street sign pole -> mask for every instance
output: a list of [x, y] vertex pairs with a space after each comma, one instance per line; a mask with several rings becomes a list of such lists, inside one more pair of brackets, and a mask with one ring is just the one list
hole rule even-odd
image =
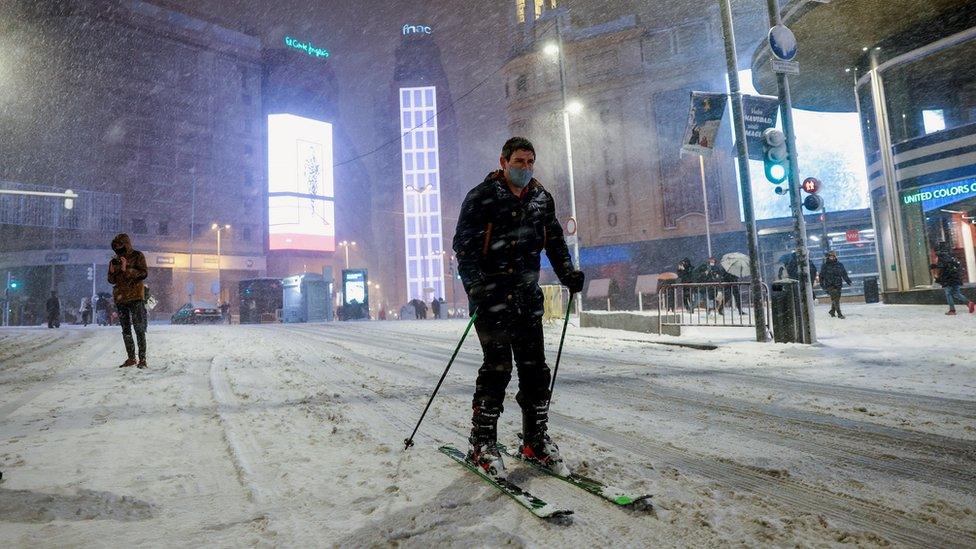
[[[789, 155], [790, 170], [788, 175], [791, 207], [794, 218], [794, 230], [801, 288], [801, 318], [800, 343], [812, 344], [816, 342], [816, 333], [813, 314], [813, 290], [810, 278], [808, 258], [807, 237], [801, 202], [799, 175], [792, 110], [792, 103], [788, 75], [778, 72], [776, 77], [781, 110], [783, 130], [786, 136], [786, 143]], [[767, 0], [770, 27], [782, 26], [778, 0]], [[770, 52], [775, 51], [771, 43]]]
[[750, 290], [755, 318], [756, 340], [762, 342], [769, 341], [762, 290], [763, 285], [759, 263], [760, 258], [752, 194], [748, 154], [746, 144], [745, 122], [743, 117], [742, 98], [738, 76], [738, 66], [730, 0], [719, 0], [721, 10], [732, 111], [733, 122], [735, 129], [740, 186], [741, 190], [750, 261], [750, 269], [751, 283]]

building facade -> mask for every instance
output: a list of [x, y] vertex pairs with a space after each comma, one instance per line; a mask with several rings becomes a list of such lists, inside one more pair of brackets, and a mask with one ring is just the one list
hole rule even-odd
[[[698, 156], [681, 154], [681, 140], [689, 114], [691, 91], [725, 92], [726, 69], [718, 8], [710, 3], [665, 2], [652, 6], [626, 2], [609, 9], [605, 4], [549, 0], [537, 2], [513, 1], [510, 19], [513, 29], [513, 55], [504, 70], [510, 132], [530, 138], [538, 150], [536, 173], [556, 197], [558, 217], [565, 222], [570, 216], [568, 180], [567, 134], [572, 151], [581, 265], [589, 278], [612, 278], [627, 292], [616, 299], [623, 307], [637, 302], [631, 291], [638, 275], [671, 271], [687, 255], [698, 265], [708, 257], [710, 232], [712, 256], [746, 249], [728, 119], [723, 124], [713, 153], [700, 164]], [[744, 29], [762, 23], [756, 10], [736, 15]], [[571, 111], [568, 133], [563, 129], [563, 87], [567, 102], [582, 105]], [[561, 42], [565, 76], [561, 80], [557, 48]], [[705, 227], [706, 202], [710, 227]]]
[[[6, 31], [0, 38], [5, 55], [3, 90], [0, 94], [0, 123], [5, 129], [0, 145], [0, 178], [7, 188], [70, 189], [82, 192], [78, 210], [65, 212], [58, 201], [37, 198], [3, 197], [1, 269], [24, 281], [17, 298], [40, 304], [50, 289], [58, 289], [67, 310], [74, 310], [81, 297], [110, 289], [105, 281], [110, 241], [117, 232], [129, 232], [136, 247], [146, 254], [153, 294], [160, 300], [158, 314], [170, 312], [191, 299], [212, 302], [229, 300], [237, 279], [255, 277], [265, 272], [263, 127], [261, 123], [261, 42], [251, 36], [139, 0], [101, 0], [93, 1], [20, 2], [17, 11], [5, 14]], [[228, 220], [245, 220], [222, 232], [220, 263], [213, 223], [226, 224]], [[88, 279], [88, 268], [94, 266], [94, 281]]]

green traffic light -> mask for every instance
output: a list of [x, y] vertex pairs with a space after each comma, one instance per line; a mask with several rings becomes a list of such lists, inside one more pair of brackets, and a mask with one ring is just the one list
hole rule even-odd
[[19, 285], [17, 282], [11, 282], [10, 285], [11, 289], [17, 289]]
[[778, 185], [787, 179], [787, 170], [784, 165], [767, 161], [765, 168], [765, 173], [768, 180], [772, 183]]

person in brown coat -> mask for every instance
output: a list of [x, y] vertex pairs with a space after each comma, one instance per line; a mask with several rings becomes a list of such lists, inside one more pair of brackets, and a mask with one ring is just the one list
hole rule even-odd
[[[120, 367], [128, 367], [136, 365], [140, 368], [146, 368], [146, 344], [147, 314], [145, 306], [145, 288], [143, 282], [148, 274], [147, 264], [143, 253], [134, 249], [127, 234], [121, 233], [114, 238], [111, 245], [116, 256], [110, 261], [107, 280], [113, 287], [113, 296], [122, 329], [124, 342], [128, 358]], [[136, 349], [131, 331], [134, 327], [138, 348], [138, 364], [136, 360]]]

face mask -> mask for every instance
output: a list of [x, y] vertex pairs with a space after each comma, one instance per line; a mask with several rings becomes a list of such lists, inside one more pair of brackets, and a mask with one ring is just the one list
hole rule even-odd
[[525, 188], [532, 179], [533, 171], [529, 169], [524, 169], [512, 167], [508, 167], [508, 171], [509, 179], [514, 186], [520, 189]]

